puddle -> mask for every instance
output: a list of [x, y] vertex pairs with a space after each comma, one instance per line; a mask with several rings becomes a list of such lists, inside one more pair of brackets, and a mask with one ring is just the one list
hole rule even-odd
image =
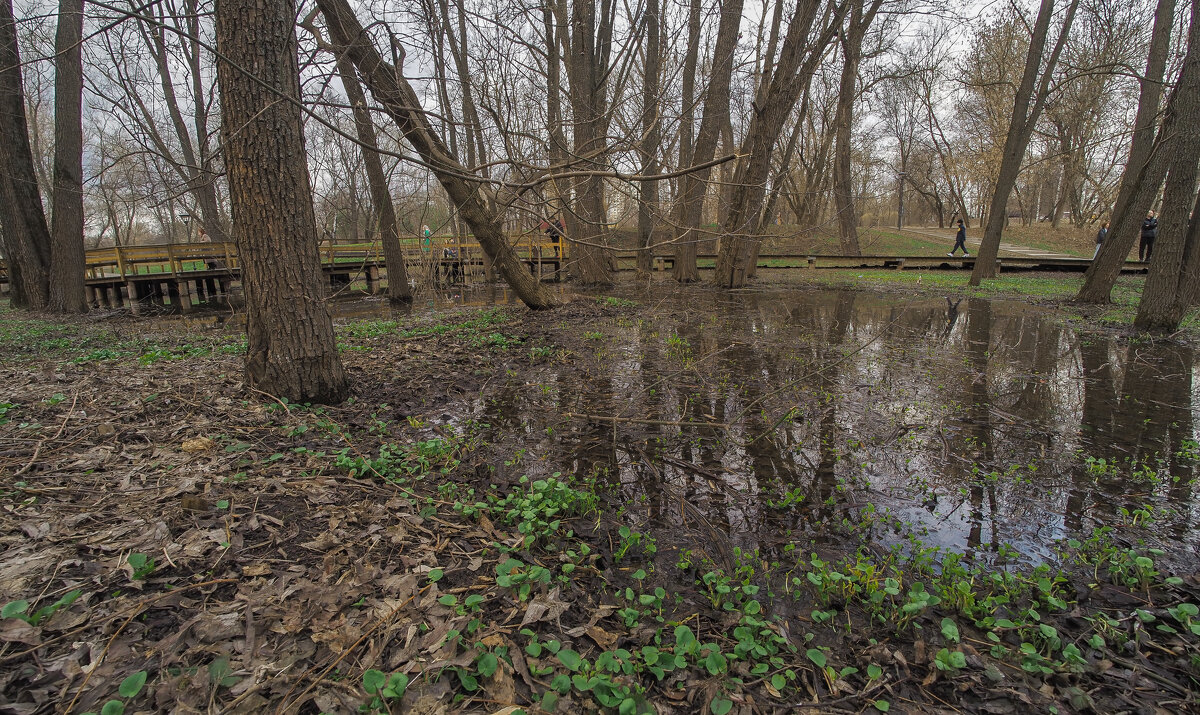
[[[1106, 525], [1148, 524], [1160, 540], [1198, 545], [1192, 493], [1195, 470], [1195, 356], [1188, 346], [1120, 343], [1108, 337], [1077, 333], [1035, 306], [978, 299], [905, 301], [855, 292], [778, 291], [736, 295], [663, 291], [623, 294], [641, 305], [626, 317], [578, 327], [586, 345], [569, 364], [546, 363], [530, 377], [491, 390], [477, 405], [475, 417], [493, 425], [507, 455], [548, 455], [543, 463], [619, 482], [630, 520], [661, 533], [687, 533], [693, 540], [718, 531], [729, 546], [771, 553], [804, 533], [818, 544], [855, 530], [883, 547], [902, 543], [915, 532], [924, 546], [941, 546], [993, 562], [1009, 544], [1034, 561], [1052, 557], [1055, 542]], [[535, 473], [540, 464], [515, 467]]]

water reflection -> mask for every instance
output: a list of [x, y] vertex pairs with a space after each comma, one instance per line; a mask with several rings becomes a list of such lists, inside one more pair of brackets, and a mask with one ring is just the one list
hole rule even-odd
[[1102, 336], [1079, 334], [1029, 306], [976, 299], [896, 301], [867, 294], [835, 291], [732, 295], [685, 291], [673, 296], [629, 295], [647, 306], [638, 318], [603, 326], [595, 358], [544, 366], [534, 383], [502, 386], [481, 402], [482, 418], [507, 430], [519, 428], [519, 446], [581, 473], [596, 471], [621, 484], [628, 498], [628, 516], [683, 530], [721, 559], [730, 546], [768, 549], [803, 532], [821, 541], [835, 526], [868, 530], [880, 542], [897, 539], [896, 521], [925, 530], [924, 541], [989, 559], [1006, 542], [1036, 557], [1048, 555], [1055, 540], [1102, 525], [1124, 525], [1128, 511], [1148, 503], [1163, 508], [1156, 527], [1163, 536], [1195, 545], [1197, 534], [1191, 496], [1194, 463], [1177, 455], [1195, 441], [1192, 349], [1174, 344], [1124, 345]]

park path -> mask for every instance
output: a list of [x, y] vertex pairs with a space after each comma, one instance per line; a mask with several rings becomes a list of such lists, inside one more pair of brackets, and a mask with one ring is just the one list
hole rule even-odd
[[[1001, 257], [1005, 254], [1034, 258], [1078, 259], [1079, 256], [1053, 252], [1019, 245], [1002, 240], [999, 247]], [[955, 229], [931, 229], [906, 227], [900, 230], [929, 237], [945, 240], [948, 247], [953, 246]], [[981, 244], [981, 239], [968, 236], [966, 242], [973, 256]]]

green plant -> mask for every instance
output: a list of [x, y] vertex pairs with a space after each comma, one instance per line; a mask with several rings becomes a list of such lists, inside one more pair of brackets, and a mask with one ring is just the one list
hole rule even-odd
[[128, 555], [126, 560], [132, 571], [131, 577], [135, 580], [143, 580], [155, 570], [156, 566], [156, 562], [154, 558], [149, 557], [145, 554], [135, 552]]
[[404, 673], [393, 673], [389, 675], [375, 669], [365, 670], [362, 677], [363, 687], [367, 694], [372, 697], [367, 706], [368, 710], [372, 712], [383, 710], [391, 711], [387, 704], [389, 700], [400, 700], [405, 694], [410, 677]]
[[69, 592], [50, 605], [40, 608], [32, 614], [26, 614], [31, 604], [26, 600], [19, 600], [7, 603], [0, 610], [0, 618], [16, 618], [35, 626], [39, 625], [60, 609], [70, 606], [82, 594], [81, 590], [76, 589]]

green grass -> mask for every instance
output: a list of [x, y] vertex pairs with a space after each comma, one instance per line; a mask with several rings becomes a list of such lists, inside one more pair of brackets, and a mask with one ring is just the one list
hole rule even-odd
[[[829, 269], [803, 272], [803, 278], [807, 281], [832, 287], [894, 291], [942, 296], [946, 294], [1004, 299], [1031, 299], [1035, 302], [1052, 302], [1071, 316], [1111, 326], [1129, 327], [1133, 324], [1145, 279], [1141, 276], [1122, 276], [1113, 288], [1111, 305], [1100, 308], [1070, 303], [1084, 280], [1081, 274], [1046, 275], [1030, 274], [1011, 274], [988, 280], [980, 287], [968, 286], [969, 272], [872, 269]], [[1194, 312], [1183, 321], [1181, 328], [1184, 332], [1200, 334], [1200, 314]]]
[[[863, 255], [907, 256], [942, 255], [953, 245], [953, 232], [948, 230], [946, 239], [942, 242], [931, 236], [901, 233], [877, 228], [860, 230], [859, 238]], [[826, 250], [840, 253], [840, 249], [834, 241]]]

